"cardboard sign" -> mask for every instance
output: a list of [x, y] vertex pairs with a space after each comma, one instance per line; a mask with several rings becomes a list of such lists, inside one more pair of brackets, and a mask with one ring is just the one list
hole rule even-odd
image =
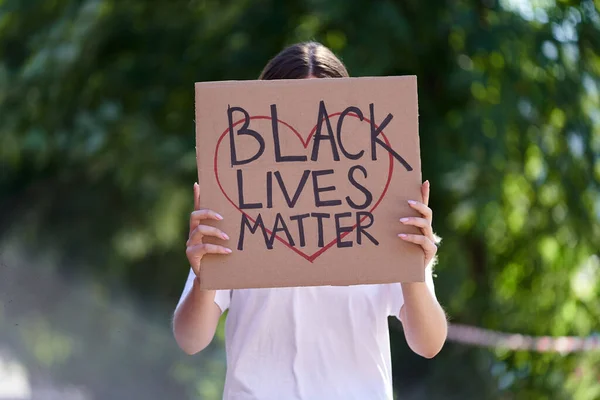
[[228, 233], [229, 241], [206, 237], [205, 242], [223, 245], [233, 250], [231, 255], [206, 255], [202, 261], [200, 282], [204, 289], [216, 289], [365, 284], [424, 281], [424, 254], [421, 247], [398, 238], [398, 233], [420, 233], [418, 229], [400, 224], [399, 217], [419, 215], [406, 204], [409, 199], [420, 200], [421, 173], [418, 131], [418, 113], [416, 77], [386, 77], [381, 78], [313, 79], [297, 80], [196, 83], [196, 134], [201, 206], [217, 212], [225, 218], [221, 221], [204, 221]]

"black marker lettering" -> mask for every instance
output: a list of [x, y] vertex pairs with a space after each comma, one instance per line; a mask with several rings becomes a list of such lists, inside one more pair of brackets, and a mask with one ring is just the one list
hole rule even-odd
[[[247, 164], [259, 158], [264, 153], [265, 147], [265, 142], [261, 135], [257, 132], [248, 128], [250, 121], [250, 117], [246, 110], [240, 107], [232, 107], [228, 106], [227, 112], [229, 124], [230, 149], [231, 161], [232, 166]], [[244, 116], [244, 122], [242, 126], [238, 131], [237, 135], [247, 135], [255, 138], [259, 145], [259, 151], [252, 157], [245, 160], [238, 160], [236, 150], [233, 117], [233, 112], [237, 111], [242, 112]]]
[[333, 168], [328, 170], [322, 170], [312, 171], [313, 182], [313, 186], [315, 202], [316, 207], [336, 206], [342, 204], [341, 200], [330, 200], [322, 201], [320, 197], [320, 193], [324, 192], [333, 191], [337, 190], [335, 186], [319, 187], [318, 177], [324, 175], [334, 174]]
[[244, 196], [243, 191], [244, 193], [243, 184], [243, 173], [241, 169], [237, 169], [237, 175], [238, 195], [239, 203], [238, 205], [240, 209], [258, 209], [263, 207], [262, 203], [250, 203], [246, 204], [244, 198]]
[[317, 218], [318, 230], [318, 247], [324, 247], [323, 232], [323, 224], [322, 219], [325, 218], [330, 218], [330, 214], [326, 213], [311, 213], [311, 217]]
[[336, 230], [337, 246], [338, 248], [351, 247], [353, 245], [352, 241], [342, 241], [342, 233], [352, 232], [353, 228], [352, 226], [343, 226], [345, 227], [340, 226], [340, 218], [350, 217], [353, 214], [350, 212], [341, 213], [335, 214], [335, 222]]
[[358, 107], [350, 106], [343, 111], [340, 116], [338, 120], [337, 127], [337, 140], [341, 151], [347, 159], [355, 160], [359, 159], [364, 155], [364, 150], [362, 150], [358, 153], [354, 154], [347, 152], [342, 142], [342, 137], [341, 137], [343, 121], [347, 114], [352, 113], [356, 114], [361, 121], [365, 120], [364, 119], [362, 112]]
[[298, 225], [299, 239], [299, 243], [300, 247], [305, 247], [305, 235], [304, 230], [303, 219], [304, 219], [310, 216], [310, 214], [306, 213], [307, 214], [303, 214], [292, 216], [289, 218], [292, 220], [297, 220]]
[[267, 249], [272, 249], [274, 241], [276, 237], [277, 232], [285, 232], [288, 242], [291, 246], [295, 246], [293, 239], [280, 213], [277, 213], [273, 229], [268, 243], [267, 244]]
[[361, 204], [356, 204], [348, 195], [346, 198], [347, 203], [354, 209], [358, 209], [361, 210], [367, 208], [371, 203], [373, 199], [371, 192], [362, 185], [355, 180], [354, 175], [354, 171], [359, 170], [363, 173], [364, 177], [367, 178], [367, 172], [365, 168], [361, 165], [357, 165], [350, 168], [348, 174], [348, 178], [351, 184], [359, 190], [365, 195], [365, 201]]
[[278, 122], [277, 109], [275, 103], [270, 106], [271, 110], [272, 129], [274, 142], [275, 158], [275, 162], [302, 162], [307, 161], [307, 156], [282, 156], [281, 153], [280, 141], [279, 139]]
[[239, 250], [243, 250], [244, 239], [245, 233], [245, 228], [247, 227], [253, 235], [260, 226], [266, 244], [268, 249], [270, 249], [273, 247], [269, 247], [269, 240], [268, 235], [263, 222], [261, 214], [258, 214], [256, 221], [253, 226], [252, 226], [248, 217], [246, 214], [242, 213], [240, 232], [237, 249]]
[[273, 172], [269, 171], [267, 173], [266, 180], [267, 200], [267, 208], [271, 208], [273, 207], [272, 200], [272, 173]]
[[279, 171], [275, 172], [274, 174], [284, 195], [287, 204], [289, 208], [294, 208], [296, 203], [297, 202], [302, 191], [307, 181], [310, 174], [310, 170], [304, 170], [303, 174], [296, 190], [292, 199], [291, 200], [282, 177]]
[[[374, 217], [372, 213], [368, 212], [361, 211], [356, 213], [356, 223], [357, 227], [356, 228], [357, 236], [356, 240], [359, 245], [363, 244], [362, 243], [362, 234], [368, 237], [375, 245], [379, 245], [379, 243], [371, 234], [366, 231], [366, 229], [372, 226], [374, 222]], [[369, 221], [367, 225], [362, 225], [361, 219], [366, 216]]]
[[397, 153], [394, 150], [378, 137], [383, 130], [389, 123], [393, 119], [393, 115], [389, 112], [388, 114], [382, 123], [376, 126], [375, 122], [374, 109], [374, 105], [372, 102], [369, 106], [370, 110], [371, 141], [371, 148], [372, 160], [377, 160], [376, 151], [376, 144], [379, 144], [403, 165], [407, 171], [412, 171], [413, 168]]
[[[341, 161], [338, 153], [334, 135], [326, 108], [323, 100], [321, 100], [319, 104], [319, 110], [317, 124], [317, 128], [313, 138], [313, 147], [311, 157], [311, 161], [317, 161], [319, 152], [320, 142], [323, 140], [328, 140], [331, 144], [333, 159], [336, 161]], [[322, 126], [324, 121], [326, 122], [328, 134], [323, 136], [322, 132]]]

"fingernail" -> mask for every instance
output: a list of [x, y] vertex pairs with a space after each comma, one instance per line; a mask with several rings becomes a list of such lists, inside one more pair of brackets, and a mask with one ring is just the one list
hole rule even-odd
[[400, 221], [402, 222], [406, 222], [410, 219], [408, 218], [404, 217], [406, 218], [401, 218]]
[[224, 233], [221, 235], [224, 240], [228, 240], [230, 239], [228, 235]]
[[225, 252], [229, 254], [232, 253], [232, 250], [228, 248], [225, 248]]
[[405, 234], [399, 234], [398, 236], [402, 238], [406, 238], [407, 235]]
[[408, 200], [408, 203], [412, 205], [416, 204], [416, 201], [412, 200]]
[[220, 214], [216, 213], [216, 218], [219, 220], [223, 220], [223, 218]]

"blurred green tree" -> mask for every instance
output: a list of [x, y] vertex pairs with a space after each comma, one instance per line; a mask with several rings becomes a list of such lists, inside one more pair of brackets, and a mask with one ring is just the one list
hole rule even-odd
[[[40, 252], [53, 251], [64, 265], [83, 265], [107, 285], [120, 284], [137, 291], [148, 302], [172, 305], [180, 292], [188, 268], [182, 247], [195, 177], [193, 83], [197, 81], [256, 78], [266, 61], [288, 43], [317, 39], [341, 55], [354, 76], [412, 74], [419, 78], [420, 128], [424, 176], [431, 180], [435, 230], [443, 237], [436, 286], [452, 320], [533, 335], [588, 335], [598, 331], [599, 308], [600, 244], [600, 5], [592, 0], [576, 1], [459, 0], [455, 1], [275, 0], [225, 2], [213, 0], [156, 2], [101, 0], [3, 1], [0, 8], [0, 236], [16, 235]], [[598, 354], [568, 356], [476, 350], [449, 344], [436, 361], [421, 361], [407, 350], [400, 333], [393, 332], [396, 389], [407, 398], [437, 398], [594, 399], [600, 397]]]

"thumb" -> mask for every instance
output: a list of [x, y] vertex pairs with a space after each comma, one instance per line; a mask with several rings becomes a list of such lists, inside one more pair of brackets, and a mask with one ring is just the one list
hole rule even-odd
[[198, 183], [194, 183], [193, 189], [194, 195], [194, 210], [199, 210], [200, 208], [200, 189]]
[[422, 184], [421, 188], [421, 192], [422, 196], [423, 204], [428, 205], [430, 193], [430, 184], [428, 180], [427, 180]]

